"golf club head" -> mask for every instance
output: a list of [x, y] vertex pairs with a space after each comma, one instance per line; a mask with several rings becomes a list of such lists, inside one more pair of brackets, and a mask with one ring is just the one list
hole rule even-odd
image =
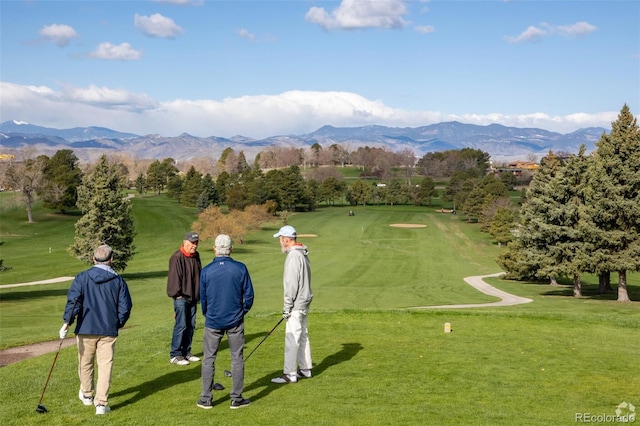
[[36, 409], [36, 412], [42, 414], [47, 413], [48, 411], [44, 405], [40, 404], [39, 403]]
[[225, 370], [224, 373], [225, 376], [228, 377], [232, 377], [232, 373], [228, 370]]

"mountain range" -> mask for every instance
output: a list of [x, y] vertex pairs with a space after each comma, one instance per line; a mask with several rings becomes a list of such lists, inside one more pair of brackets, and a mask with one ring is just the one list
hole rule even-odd
[[540, 158], [552, 150], [556, 152], [577, 153], [582, 144], [586, 145], [587, 153], [593, 151], [600, 136], [610, 130], [600, 127], [583, 128], [571, 133], [563, 134], [536, 128], [525, 128], [509, 127], [497, 124], [482, 126], [457, 122], [444, 122], [425, 126], [400, 128], [375, 125], [340, 128], [326, 125], [311, 133], [298, 135], [278, 135], [258, 140], [242, 136], [227, 138], [214, 136], [198, 137], [185, 133], [172, 137], [162, 136], [158, 134], [140, 135], [125, 133], [102, 127], [79, 127], [67, 129], [58, 129], [39, 126], [11, 119], [0, 124], [0, 154], [13, 153], [30, 145], [40, 154], [51, 156], [58, 150], [71, 149], [80, 161], [91, 162], [104, 153], [122, 153], [136, 158], [161, 159], [170, 157], [178, 161], [186, 161], [199, 157], [219, 158], [224, 149], [231, 148], [236, 152], [242, 151], [250, 162], [258, 153], [272, 146], [302, 148], [307, 148], [317, 143], [325, 149], [334, 144], [341, 145], [351, 152], [365, 146], [383, 148], [396, 152], [406, 149], [412, 150], [419, 159], [426, 153], [467, 148], [478, 149], [488, 153], [496, 161], [525, 160], [533, 155]]

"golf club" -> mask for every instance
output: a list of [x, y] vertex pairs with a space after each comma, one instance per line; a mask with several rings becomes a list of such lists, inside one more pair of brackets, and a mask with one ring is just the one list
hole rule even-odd
[[[64, 338], [61, 338], [58, 348], [56, 353], [51, 367], [43, 390], [39, 401], [36, 410], [37, 413], [43, 414], [48, 412], [47, 408], [43, 404], [42, 406], [42, 401], [48, 384], [53, 370], [57, 360], [62, 345], [64, 341]], [[78, 298], [76, 298], [72, 307], [71, 314], [69, 321], [70, 323], [73, 315]]]
[[[260, 346], [273, 332], [280, 324], [284, 319], [284, 317], [282, 317], [278, 322], [268, 333], [259, 343], [244, 360], [246, 362], [251, 356]], [[228, 377], [232, 377], [232, 372], [228, 370], [224, 370], [224, 375]]]

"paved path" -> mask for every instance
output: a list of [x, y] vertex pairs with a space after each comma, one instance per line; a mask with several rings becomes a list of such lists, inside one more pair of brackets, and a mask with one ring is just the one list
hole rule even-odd
[[29, 286], [43, 284], [57, 283], [60, 282], [71, 281], [75, 278], [73, 277], [60, 277], [56, 278], [45, 280], [23, 283], [14, 284], [0, 285], [0, 288], [11, 288], [16, 287]]
[[448, 309], [469, 308], [488, 307], [511, 306], [521, 304], [529, 303], [533, 301], [532, 299], [516, 296], [498, 289], [486, 283], [482, 278], [502, 276], [504, 272], [494, 274], [481, 276], [475, 276], [464, 278], [465, 282], [472, 286], [481, 292], [488, 295], [500, 298], [500, 301], [487, 303], [475, 304], [440, 305], [436, 306], [429, 306], [417, 307], [417, 309]]

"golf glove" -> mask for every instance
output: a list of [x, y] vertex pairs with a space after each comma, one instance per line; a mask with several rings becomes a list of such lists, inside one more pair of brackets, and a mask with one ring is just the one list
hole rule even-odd
[[69, 327], [66, 323], [60, 328], [59, 333], [59, 335], [60, 339], [64, 339], [67, 335]]
[[285, 321], [289, 319], [290, 315], [290, 312], [284, 312], [283, 310], [283, 314], [282, 316]]

